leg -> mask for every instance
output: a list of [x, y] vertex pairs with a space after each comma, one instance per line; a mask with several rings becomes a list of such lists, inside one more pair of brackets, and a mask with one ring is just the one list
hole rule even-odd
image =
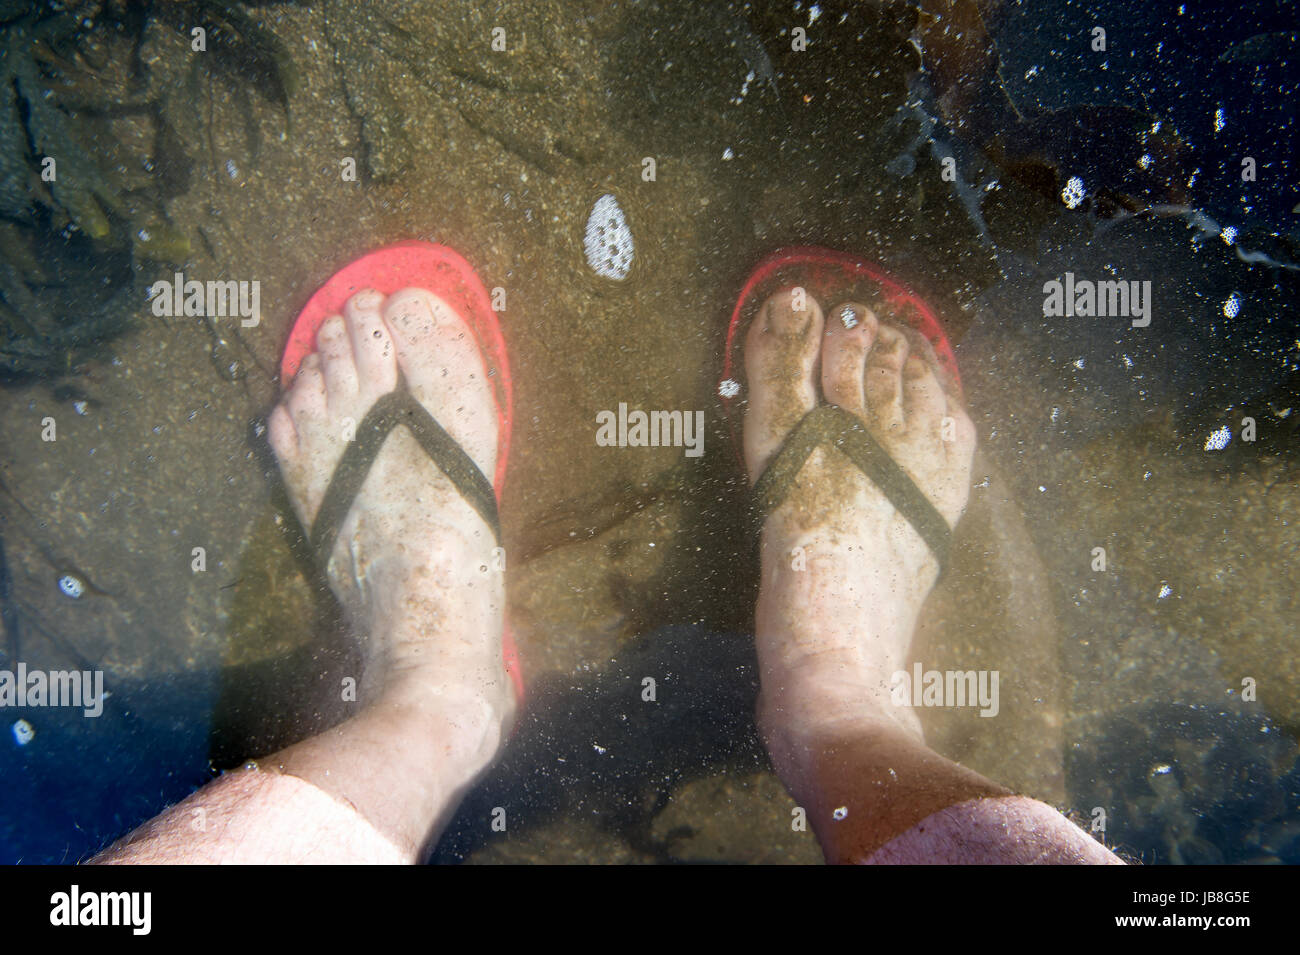
[[[415, 861], [437, 835], [469, 786], [491, 764], [515, 706], [502, 658], [503, 576], [492, 571], [493, 533], [403, 428], [390, 433], [341, 529], [327, 571], [331, 585], [348, 611], [365, 650], [358, 713], [335, 728], [260, 761], [261, 768], [225, 775], [101, 855], [100, 862], [262, 862]], [[385, 299], [376, 292], [360, 292], [319, 330], [318, 346], [269, 420], [270, 438], [300, 519], [309, 528], [342, 452], [371, 405], [396, 385], [400, 368], [412, 392], [488, 476], [495, 470], [496, 415], [475, 339], [458, 315], [439, 299], [421, 290], [405, 290]]]
[[[803, 465], [796, 488], [766, 522], [761, 543], [762, 581], [755, 617], [762, 686], [758, 718], [774, 766], [796, 799], [806, 808], [830, 862], [899, 861], [1118, 861], [1050, 807], [1021, 797], [928, 749], [915, 712], [890, 700], [890, 676], [905, 669], [919, 611], [937, 576], [938, 564], [921, 537], [862, 473], [837, 452], [820, 449]], [[747, 332], [746, 363], [751, 402], [745, 425], [745, 454], [751, 479], [756, 481], [791, 429], [822, 398], [858, 416], [953, 526], [966, 504], [975, 436], [969, 418], [943, 382], [929, 343], [909, 332], [880, 323], [867, 307], [850, 303], [826, 318], [814, 300], [801, 312], [785, 291], [767, 301]], [[943, 420], [948, 419], [951, 440], [942, 440]]]

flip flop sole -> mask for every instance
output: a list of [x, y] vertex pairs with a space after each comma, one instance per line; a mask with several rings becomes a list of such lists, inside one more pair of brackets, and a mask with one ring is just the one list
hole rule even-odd
[[[386, 296], [405, 288], [424, 288], [443, 300], [468, 322], [479, 344], [497, 412], [498, 450], [493, 487], [499, 503], [507, 468], [513, 419], [513, 386], [504, 339], [488, 292], [472, 266], [459, 253], [446, 246], [411, 239], [368, 252], [339, 270], [309, 298], [292, 326], [282, 357], [280, 371], [282, 386], [288, 388], [305, 357], [315, 351], [317, 333], [329, 315], [340, 314], [348, 298], [369, 287]], [[519, 703], [524, 699], [524, 688], [516, 645], [508, 621], [503, 636], [503, 657]]]

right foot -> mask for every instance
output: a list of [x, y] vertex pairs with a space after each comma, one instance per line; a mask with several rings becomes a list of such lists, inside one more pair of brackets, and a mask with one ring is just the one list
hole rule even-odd
[[[891, 704], [891, 674], [904, 668], [920, 608], [938, 576], [938, 561], [918, 533], [864, 474], [838, 451], [819, 447], [801, 468], [795, 488], [765, 522], [761, 547], [762, 579], [756, 615], [756, 638], [761, 674], [759, 724], [781, 777], [797, 776], [801, 757], [814, 742], [881, 726], [900, 728], [920, 739], [921, 729], [913, 710]], [[745, 458], [751, 482], [758, 479], [793, 427], [822, 400], [855, 414], [952, 527], [960, 518], [968, 497], [975, 430], [952, 386], [946, 388], [933, 350], [920, 334], [879, 322], [868, 307], [853, 302], [839, 305], [826, 315], [810, 295], [798, 311], [788, 289], [765, 302], [746, 333], [745, 364], [751, 393], [744, 425]]]

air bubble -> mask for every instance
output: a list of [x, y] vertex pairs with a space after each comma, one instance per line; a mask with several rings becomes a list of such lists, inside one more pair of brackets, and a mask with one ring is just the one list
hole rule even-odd
[[61, 592], [70, 598], [75, 599], [82, 597], [86, 589], [84, 581], [75, 575], [70, 573], [65, 573], [59, 577], [57, 583]]

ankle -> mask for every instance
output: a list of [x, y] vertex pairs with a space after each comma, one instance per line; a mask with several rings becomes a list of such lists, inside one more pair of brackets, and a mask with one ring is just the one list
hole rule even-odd
[[863, 750], [897, 751], [901, 748], [925, 750], [926, 746], [919, 724], [910, 713], [893, 714], [877, 711], [836, 714], [828, 717], [824, 714], [806, 714], [801, 719], [783, 704], [764, 695], [759, 698], [757, 724], [774, 770], [793, 796], [808, 810], [836, 796], [839, 791], [827, 773], [827, 766], [840, 762], [845, 753]]
[[802, 675], [782, 680], [766, 673], [757, 708], [757, 722], [764, 739], [778, 743], [788, 751], [814, 751], [833, 741], [847, 739], [868, 739], [876, 736], [902, 734], [923, 745], [924, 734], [915, 709], [893, 705], [888, 693], [864, 692], [861, 684], [834, 678], [820, 678], [814, 683], [802, 683]]
[[764, 531], [761, 548], [762, 580], [765, 588], [782, 589], [794, 600], [804, 593], [819, 601], [832, 598], [841, 604], [850, 601], [866, 609], [884, 612], [916, 614], [938, 579], [938, 561], [910, 524], [897, 515], [869, 531], [853, 528], [843, 532], [824, 528], [815, 533], [795, 533], [772, 522]]
[[393, 752], [414, 770], [421, 768], [446, 780], [470, 780], [490, 765], [500, 749], [514, 715], [514, 702], [506, 687], [500, 691], [461, 687], [430, 687], [417, 681], [397, 678], [387, 687], [382, 699], [366, 713], [368, 720], [387, 726]]

